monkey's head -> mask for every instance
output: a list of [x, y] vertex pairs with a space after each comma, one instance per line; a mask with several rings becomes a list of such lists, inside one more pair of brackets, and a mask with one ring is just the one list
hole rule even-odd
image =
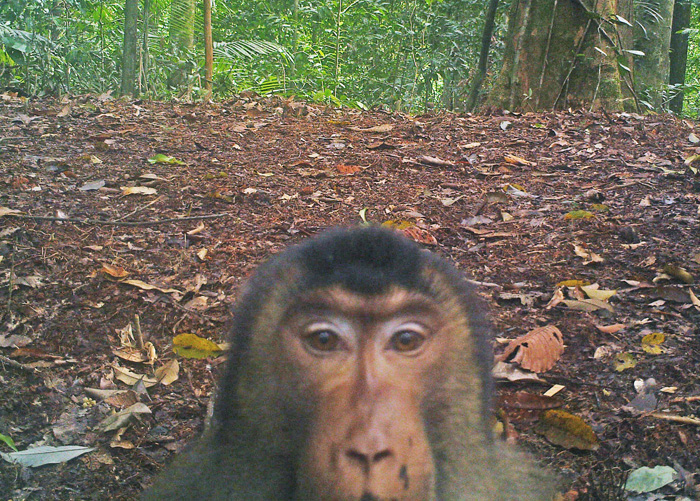
[[491, 357], [483, 311], [469, 285], [453, 266], [394, 231], [375, 227], [331, 231], [281, 253], [260, 268], [249, 282], [235, 311], [231, 354], [216, 404], [213, 427], [217, 443], [245, 464], [231, 467], [245, 469], [248, 481], [269, 484], [257, 492], [279, 492], [278, 499], [329, 500], [411, 500], [456, 499], [454, 477], [460, 477], [460, 490], [481, 482], [478, 474], [465, 475], [465, 457], [479, 462], [480, 451], [490, 450], [489, 417], [491, 392], [489, 373]]

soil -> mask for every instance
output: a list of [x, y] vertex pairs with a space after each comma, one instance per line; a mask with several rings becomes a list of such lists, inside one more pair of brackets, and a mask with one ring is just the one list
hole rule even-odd
[[[36, 446], [90, 446], [94, 451], [69, 461], [29, 469], [0, 460], [0, 499], [134, 499], [158, 471], [203, 427], [210, 395], [225, 357], [185, 358], [172, 353], [173, 336], [186, 333], [223, 343], [229, 312], [241, 283], [268, 256], [330, 226], [390, 222], [466, 270], [489, 303], [498, 354], [506, 342], [541, 326], [554, 325], [562, 332], [566, 349], [551, 369], [539, 374], [539, 380], [498, 381], [498, 392], [511, 400], [504, 408], [506, 436], [560, 475], [569, 499], [627, 499], [621, 488], [627, 473], [641, 466], [669, 466], [677, 470], [676, 480], [651, 494], [641, 494], [633, 499], [699, 499], [700, 469], [700, 182], [693, 156], [700, 154], [697, 124], [669, 116], [579, 112], [474, 116], [435, 114], [420, 116], [331, 109], [275, 98], [248, 98], [216, 104], [129, 102], [96, 95], [58, 101], [20, 99], [0, 94], [0, 434], [11, 438], [20, 451]], [[544, 404], [532, 404], [522, 392], [540, 395], [555, 385], [564, 386], [556, 395], [562, 409], [582, 419], [598, 438], [569, 429], [563, 442], [542, 434]], [[89, 389], [128, 389], [114, 366], [147, 376], [174, 359], [180, 364], [178, 378], [170, 384], [132, 385], [134, 391], [105, 401]], [[138, 339], [137, 316], [141, 334], [159, 356], [153, 365], [124, 359], [125, 327]], [[103, 420], [138, 401], [149, 409], [107, 432]], [[585, 293], [585, 283], [616, 293], [607, 299]], [[13, 452], [0, 440], [0, 453]]]

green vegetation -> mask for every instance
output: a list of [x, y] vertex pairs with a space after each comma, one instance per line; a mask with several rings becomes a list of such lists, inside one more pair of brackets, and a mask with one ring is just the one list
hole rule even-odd
[[[249, 89], [261, 94], [276, 93], [330, 104], [366, 108], [378, 106], [414, 112], [436, 108], [462, 110], [475, 72], [486, 9], [484, 0], [226, 0], [213, 3], [214, 70], [213, 91], [216, 99], [223, 99]], [[33, 96], [115, 92], [119, 89], [124, 38], [124, 0], [6, 0], [0, 3], [0, 90], [9, 89]], [[137, 88], [139, 95], [147, 99], [200, 98], [204, 92], [204, 48], [202, 0], [195, 0], [194, 43], [191, 48], [178, 49], [173, 41], [174, 33], [192, 32], [177, 25], [178, 21], [191, 25], [191, 17], [171, 12], [171, 7], [186, 8], [189, 0], [140, 0], [139, 5], [138, 39], [139, 64]], [[700, 5], [693, 3], [688, 56], [685, 115], [697, 116], [700, 103], [700, 29]], [[507, 2], [500, 1], [484, 90], [491, 88], [503, 57]]]

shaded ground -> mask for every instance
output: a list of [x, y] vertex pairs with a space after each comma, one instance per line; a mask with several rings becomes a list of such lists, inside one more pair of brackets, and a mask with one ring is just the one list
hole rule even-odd
[[[221, 359], [197, 360], [176, 358], [170, 349], [173, 336], [185, 332], [220, 341], [239, 283], [269, 254], [329, 226], [359, 223], [361, 210], [369, 222], [408, 221], [423, 230], [421, 239], [436, 239], [432, 249], [452, 259], [482, 285], [499, 338], [515, 338], [542, 324], [555, 324], [563, 333], [567, 349], [553, 369], [541, 375], [546, 382], [499, 383], [499, 391], [541, 393], [556, 383], [565, 387], [558, 395], [566, 409], [590, 423], [601, 442], [598, 451], [571, 451], [544, 440], [533, 421], [511, 416], [520, 444], [563, 475], [568, 487], [591, 499], [616, 499], [614, 491], [626, 472], [641, 466], [673, 466], [682, 478], [660, 491], [667, 499], [698, 498], [693, 481], [700, 483], [700, 425], [666, 418], [700, 415], [700, 305], [697, 279], [700, 275], [700, 179], [683, 161], [699, 151], [692, 124], [667, 117], [608, 116], [581, 113], [515, 116], [461, 117], [449, 115], [415, 117], [309, 108], [276, 100], [230, 102], [208, 106], [132, 103], [89, 98], [64, 103], [19, 101], [6, 96], [0, 107], [0, 206], [22, 212], [0, 218], [0, 434], [12, 437], [20, 451], [36, 445], [89, 445], [97, 450], [66, 463], [25, 470], [0, 460], [0, 499], [133, 499], [175, 451], [200, 430]], [[168, 386], [157, 384], [137, 396], [153, 413], [140, 415], [119, 436], [96, 427], [107, 415], [135, 402], [89, 400], [85, 388], [127, 388], [113, 373], [114, 364], [150, 376], [150, 366], [117, 358], [112, 351], [120, 348], [120, 333], [135, 317], [159, 356], [155, 368], [175, 358], [180, 360], [179, 378]], [[582, 290], [556, 285], [574, 279], [617, 290], [606, 309], [579, 312], [562, 302], [546, 307], [559, 292], [568, 300], [587, 299]], [[665, 334], [660, 354], [646, 353], [641, 338], [656, 331]], [[657, 382], [641, 404], [633, 382], [651, 378]], [[123, 187], [153, 187], [155, 193], [123, 195]], [[185, 164], [148, 163], [159, 152]], [[122, 280], [138, 280], [161, 288], [149, 290]], [[631, 357], [636, 365], [619, 371], [615, 367]], [[11, 451], [0, 441], [0, 453]]]

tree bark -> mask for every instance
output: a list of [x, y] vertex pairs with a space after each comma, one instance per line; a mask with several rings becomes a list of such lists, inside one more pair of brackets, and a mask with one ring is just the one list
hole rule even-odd
[[138, 64], [138, 55], [137, 46], [138, 42], [137, 35], [137, 29], [139, 10], [139, 0], [126, 0], [125, 5], [125, 13], [124, 36], [122, 60], [121, 89], [120, 87], [121, 95], [128, 95], [133, 96], [137, 95], [136, 83], [136, 79]]
[[[599, 0], [593, 3], [582, 0], [513, 0], [510, 13], [510, 19], [503, 68], [486, 104], [496, 107], [537, 110], [586, 106], [590, 108], [615, 111], [624, 109], [625, 105], [621, 88], [621, 76], [616, 56], [621, 49], [614, 22], [619, 0]], [[590, 10], [589, 4], [595, 5], [595, 10]]]
[[670, 66], [669, 53], [674, 0], [656, 0], [652, 3], [637, 3], [635, 9], [635, 49], [644, 53], [644, 56], [635, 56], [634, 63], [634, 70], [636, 89], [646, 106], [660, 112], [663, 102], [663, 97], [666, 92]]
[[[679, 33], [685, 29], [689, 28], [691, 16], [691, 4], [690, 0], [676, 0], [674, 6], [672, 27], [671, 31], [669, 84], [673, 86], [676, 85], [682, 85], [685, 83], [688, 49], [688, 33]], [[671, 101], [669, 107], [675, 113], [679, 114], [682, 112], [684, 95], [683, 90], [679, 89]]]
[[205, 50], [205, 99], [210, 100], [212, 96], [213, 72], [213, 45], [211, 17], [211, 0], [203, 0], [204, 4], [204, 28]]
[[467, 111], [473, 111], [476, 107], [480, 90], [486, 75], [488, 62], [488, 57], [491, 44], [491, 38], [493, 34], [495, 23], [495, 18], [499, 0], [489, 0], [485, 18], [485, 23], [482, 35], [481, 48], [477, 71], [474, 77], [467, 101], [466, 108]]

